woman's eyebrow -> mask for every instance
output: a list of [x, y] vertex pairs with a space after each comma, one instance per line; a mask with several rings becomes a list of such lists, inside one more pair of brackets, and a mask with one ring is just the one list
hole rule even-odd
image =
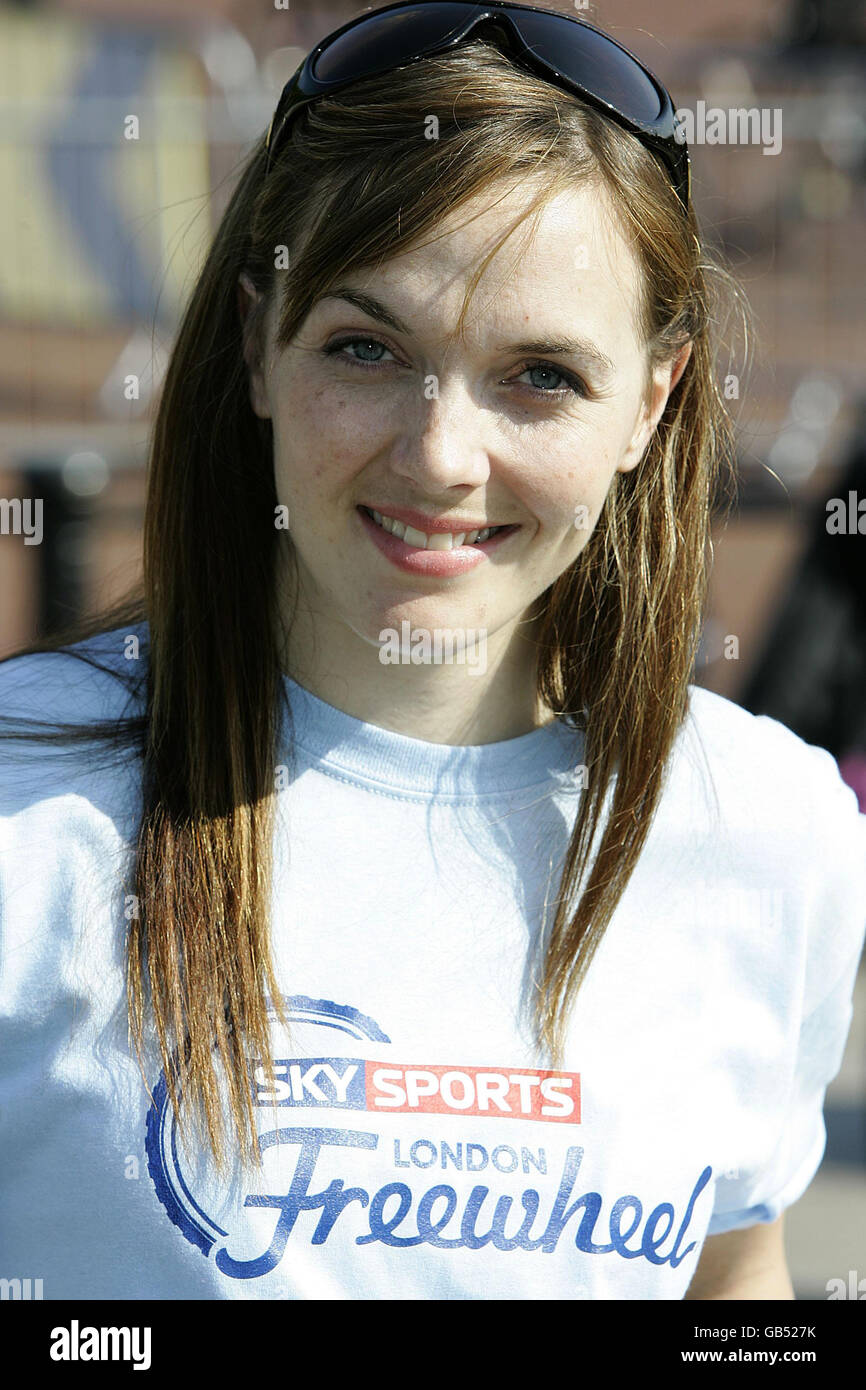
[[[610, 358], [591, 340], [581, 337], [561, 337], [556, 339], [545, 338], [498, 344], [495, 351], [522, 355], [567, 356], [578, 359], [602, 374], [613, 374], [615, 367]], [[412, 330], [378, 299], [367, 293], [348, 286], [342, 286], [326, 292], [319, 296], [319, 301], [338, 299], [348, 302], [370, 317], [403, 334], [410, 335]]]
[[504, 353], [508, 352], [529, 356], [569, 356], [581, 360], [587, 365], [604, 374], [613, 374], [615, 367], [610, 358], [589, 339], [578, 337], [568, 337], [555, 339], [540, 339], [498, 344], [496, 350]]
[[400, 333], [411, 335], [411, 330], [379, 300], [366, 293], [344, 285], [319, 295], [318, 302], [334, 299], [345, 300], [356, 307], [362, 312]]

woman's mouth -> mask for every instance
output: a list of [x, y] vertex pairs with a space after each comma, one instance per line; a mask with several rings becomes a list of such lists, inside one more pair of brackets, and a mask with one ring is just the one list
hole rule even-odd
[[373, 519], [378, 526], [413, 548], [441, 551], [449, 551], [465, 545], [473, 545], [486, 542], [494, 535], [505, 530], [515, 530], [514, 526], [490, 526], [465, 532], [453, 532], [441, 531], [428, 534], [373, 509], [361, 505], [360, 509]]
[[483, 563], [521, 529], [519, 523], [475, 528], [468, 531], [439, 530], [427, 533], [361, 503], [355, 508], [363, 527], [382, 555], [403, 572], [432, 578], [458, 575]]

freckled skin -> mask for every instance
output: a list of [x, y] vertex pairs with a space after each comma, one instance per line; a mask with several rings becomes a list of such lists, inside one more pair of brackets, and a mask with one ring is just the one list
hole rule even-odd
[[[380, 299], [412, 332], [398, 333], [341, 299], [317, 303], [285, 352], [274, 353], [275, 312], [268, 314], [264, 371], [250, 371], [252, 409], [273, 422], [277, 499], [289, 509], [289, 532], [297, 554], [300, 595], [285, 668], [318, 696], [372, 722], [430, 741], [477, 743], [519, 736], [546, 719], [536, 703], [530, 623], [537, 600], [579, 554], [595, 525], [615, 473], [636, 468], [689, 353], [655, 371], [648, 399], [643, 396], [646, 354], [637, 329], [638, 268], [599, 187], [578, 188], [556, 196], [506, 241], [485, 269], [468, 310], [464, 336], [453, 339], [462, 300], [477, 263], [531, 200], [535, 185], [500, 195], [498, 188], [443, 220], [445, 235], [368, 270], [350, 272], [343, 281]], [[441, 577], [407, 574], [393, 566], [370, 539], [356, 513], [358, 503], [390, 503], [435, 516], [462, 516], [521, 527], [505, 546], [465, 574]], [[406, 621], [415, 628], [486, 631], [486, 672], [469, 676], [465, 666], [382, 665], [379, 634]], [[497, 345], [518, 340], [580, 336], [593, 342], [614, 364], [607, 375], [570, 357], [522, 356]], [[352, 333], [381, 345], [329, 356], [322, 349]], [[562, 370], [586, 382], [587, 394], [571, 393]], [[575, 508], [588, 509], [590, 526], [575, 527]], [[425, 378], [438, 380], [438, 399], [425, 396]], [[576, 267], [580, 247], [586, 247], [586, 268]], [[362, 365], [383, 360], [377, 371]]]

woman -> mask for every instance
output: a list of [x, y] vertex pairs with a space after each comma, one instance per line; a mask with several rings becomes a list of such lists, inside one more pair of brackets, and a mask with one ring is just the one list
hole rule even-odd
[[154, 430], [145, 531], [144, 591], [127, 605], [1, 667], [4, 714], [80, 725], [62, 761], [50, 758], [51, 732], [5, 743], [0, 829], [3, 1198], [8, 1264], [43, 1270], [45, 1298], [581, 1298], [792, 1297], [782, 1242], [782, 1212], [808, 1186], [823, 1153], [822, 1095], [840, 1062], [863, 931], [864, 822], [830, 755], [690, 684], [708, 570], [710, 507], [729, 451], [709, 332], [724, 279], [701, 250], [670, 98], [625, 50], [575, 18], [518, 5], [386, 6], [330, 36], [290, 83], [225, 212], [177, 339]]

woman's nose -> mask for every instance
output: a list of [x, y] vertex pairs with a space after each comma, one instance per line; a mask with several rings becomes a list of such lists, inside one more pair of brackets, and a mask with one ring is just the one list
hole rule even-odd
[[446, 397], [435, 378], [428, 378], [425, 391], [438, 389], [440, 394], [421, 400], [418, 409], [400, 432], [392, 460], [395, 470], [412, 479], [418, 488], [430, 493], [462, 484], [475, 487], [486, 482], [490, 473], [490, 417], [473, 400], [466, 388], [450, 386]]

